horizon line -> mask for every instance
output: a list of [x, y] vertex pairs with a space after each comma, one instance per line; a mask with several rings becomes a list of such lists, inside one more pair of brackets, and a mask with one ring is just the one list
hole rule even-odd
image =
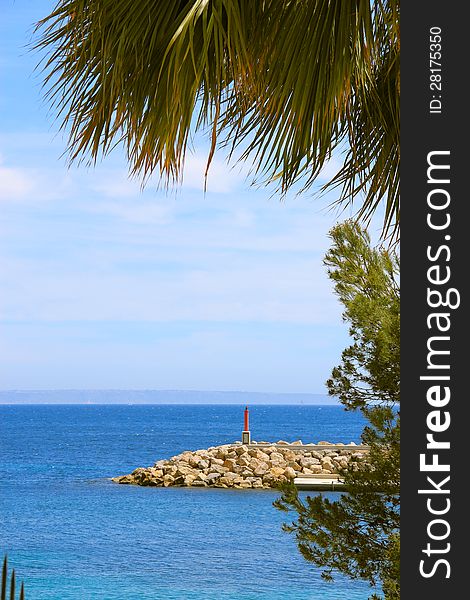
[[[23, 402], [19, 403], [9, 402], [0, 402], [0, 406], [16, 406], [20, 405], [25, 406], [107, 406], [185, 406], [189, 405], [200, 406], [244, 406], [246, 402], [234, 403], [220, 403], [188, 402], [184, 403], [178, 402], [170, 403], [160, 402], [162, 403], [142, 402], [35, 402]], [[277, 403], [271, 404], [267, 402], [261, 403], [252, 403], [251, 406], [322, 406], [329, 407], [333, 405], [341, 406], [341, 402], [323, 403]]]
[[34, 392], [102, 392], [106, 391], [123, 392], [180, 392], [189, 393], [194, 392], [201, 393], [221, 393], [226, 394], [238, 393], [284, 395], [330, 395], [326, 392], [288, 392], [284, 391], [278, 392], [245, 390], [241, 389], [235, 390], [201, 389], [158, 388], [117, 388], [113, 387], [105, 388], [78, 388], [74, 387], [66, 388], [54, 388], [8, 388], [0, 389], [0, 393], [17, 392], [25, 392], [29, 393]]

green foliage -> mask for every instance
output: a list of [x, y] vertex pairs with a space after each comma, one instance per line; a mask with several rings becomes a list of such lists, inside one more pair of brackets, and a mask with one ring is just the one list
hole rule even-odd
[[350, 220], [332, 229], [333, 246], [324, 259], [338, 295], [345, 308], [344, 317], [350, 324], [354, 344], [343, 352], [341, 365], [335, 368], [327, 386], [331, 394], [338, 395], [347, 410], [361, 410], [369, 422], [362, 434], [362, 442], [370, 447], [364, 460], [351, 461], [341, 474], [348, 493], [334, 501], [320, 495], [302, 500], [293, 485], [283, 488], [282, 495], [274, 504], [280, 510], [296, 513], [296, 520], [283, 528], [295, 536], [300, 551], [305, 558], [323, 569], [322, 576], [331, 581], [335, 571], [353, 578], [366, 580], [372, 585], [380, 585], [387, 600], [399, 600], [399, 521], [400, 475], [400, 418], [395, 406], [399, 399], [399, 294], [396, 279], [398, 272], [397, 256], [386, 251], [371, 248], [368, 235]]
[[38, 24], [42, 34], [36, 47], [46, 50], [45, 79], [50, 99], [70, 133], [70, 158], [91, 156], [92, 161], [118, 143], [125, 144], [132, 172], [145, 178], [157, 169], [169, 182], [180, 179], [186, 148], [194, 130], [209, 128], [211, 140], [208, 167], [218, 143], [240, 150], [240, 158], [253, 160], [253, 172], [265, 181], [276, 182], [284, 193], [300, 180], [309, 188], [335, 148], [347, 147], [343, 164], [329, 185], [340, 190], [339, 201], [348, 202], [361, 197], [360, 215], [367, 220], [383, 200], [385, 204], [384, 229], [399, 225], [399, 0], [299, 0], [267, 0], [259, 3], [251, 0], [160, 0], [157, 4], [152, 0], [96, 0], [60, 0], [53, 12]]
[[389, 539], [389, 543], [384, 556], [384, 560], [387, 561], [382, 585], [383, 590], [385, 597], [389, 600], [400, 600], [400, 538], [399, 534], [392, 534]]
[[[7, 556], [4, 557], [2, 572], [1, 589], [1, 600], [7, 600], [8, 574]], [[11, 574], [10, 581], [10, 591], [9, 600], [15, 600], [16, 588], [16, 582], [15, 571], [13, 570]], [[24, 600], [24, 585], [22, 582], [21, 584], [19, 600]]]
[[324, 258], [328, 273], [335, 285], [335, 291], [345, 309], [343, 317], [350, 325], [350, 333], [353, 344], [342, 352], [342, 363], [333, 369], [332, 376], [327, 383], [329, 394], [339, 398], [348, 409], [366, 408], [371, 402], [399, 403], [400, 359], [400, 298], [398, 280], [399, 263], [396, 252], [371, 248], [369, 235], [354, 222], [348, 221], [335, 227], [329, 234], [334, 244]]

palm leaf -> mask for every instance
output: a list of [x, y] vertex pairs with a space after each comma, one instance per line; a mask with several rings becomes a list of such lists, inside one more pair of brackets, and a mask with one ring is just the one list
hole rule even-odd
[[7, 557], [5, 556], [4, 558], [2, 570], [1, 592], [1, 600], [6, 600], [7, 578]]
[[[4, 557], [2, 570], [1, 589], [1, 600], [6, 600], [7, 596], [8, 574], [8, 565], [7, 556]], [[16, 577], [15, 572], [16, 571], [12, 570], [10, 578], [10, 589], [9, 600], [15, 600], [16, 588]], [[24, 600], [24, 586], [21, 582], [20, 595], [19, 600]]]
[[168, 183], [180, 180], [187, 147], [195, 130], [208, 130], [211, 144], [208, 165], [218, 144], [228, 144], [232, 153], [252, 163], [256, 181], [275, 182], [283, 194], [300, 183], [302, 191], [310, 188], [332, 152], [346, 146], [343, 165], [327, 188], [339, 188], [338, 202], [350, 202], [361, 197], [360, 216], [367, 220], [381, 203], [385, 204], [384, 231], [399, 225], [398, 143], [399, 121], [398, 0], [296, 0], [265, 0], [259, 3], [248, 0], [143, 0], [137, 4], [130, 0], [60, 0], [55, 10], [38, 25], [41, 34], [36, 47], [46, 51], [44, 66], [48, 97], [69, 133], [70, 160], [95, 160], [120, 142], [125, 146], [132, 173], [145, 179], [156, 170]]

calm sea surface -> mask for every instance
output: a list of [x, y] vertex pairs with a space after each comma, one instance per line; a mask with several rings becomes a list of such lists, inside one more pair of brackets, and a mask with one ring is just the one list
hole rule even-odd
[[[110, 405], [12, 406], [0, 406], [0, 436], [2, 475], [0, 482], [0, 554], [7, 552], [19, 578], [25, 580], [26, 600], [203, 600], [365, 600], [372, 592], [367, 585], [338, 577], [333, 585], [322, 580], [317, 569], [303, 560], [289, 535], [281, 531], [281, 525], [288, 517], [271, 506], [278, 493], [267, 491], [135, 487], [112, 484], [108, 479], [184, 451], [226, 443], [240, 439], [244, 407], [221, 405]], [[251, 431], [257, 441], [297, 440], [343, 442], [358, 441], [363, 425], [362, 417], [334, 406], [253, 406], [251, 410]]]

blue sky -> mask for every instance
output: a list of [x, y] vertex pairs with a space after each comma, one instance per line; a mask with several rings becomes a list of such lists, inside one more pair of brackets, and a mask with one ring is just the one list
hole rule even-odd
[[[250, 188], [246, 165], [231, 168], [218, 153], [209, 174], [207, 194], [203, 194], [203, 176], [207, 147], [201, 138], [188, 158], [182, 187], [166, 194], [152, 180], [142, 193], [138, 182], [129, 180], [123, 154], [119, 150], [93, 168], [67, 166], [64, 137], [41, 94], [40, 76], [33, 69], [40, 56], [27, 50], [34, 22], [52, 10], [53, 2], [2, 0], [0, 31], [0, 297], [0, 389], [96, 388], [245, 390], [271, 392], [325, 392], [324, 383], [348, 342], [347, 329], [321, 262], [328, 245], [327, 233], [339, 216], [326, 209], [333, 196], [315, 200], [311, 194], [279, 200], [270, 190]], [[323, 182], [335, 166], [326, 167]]]

